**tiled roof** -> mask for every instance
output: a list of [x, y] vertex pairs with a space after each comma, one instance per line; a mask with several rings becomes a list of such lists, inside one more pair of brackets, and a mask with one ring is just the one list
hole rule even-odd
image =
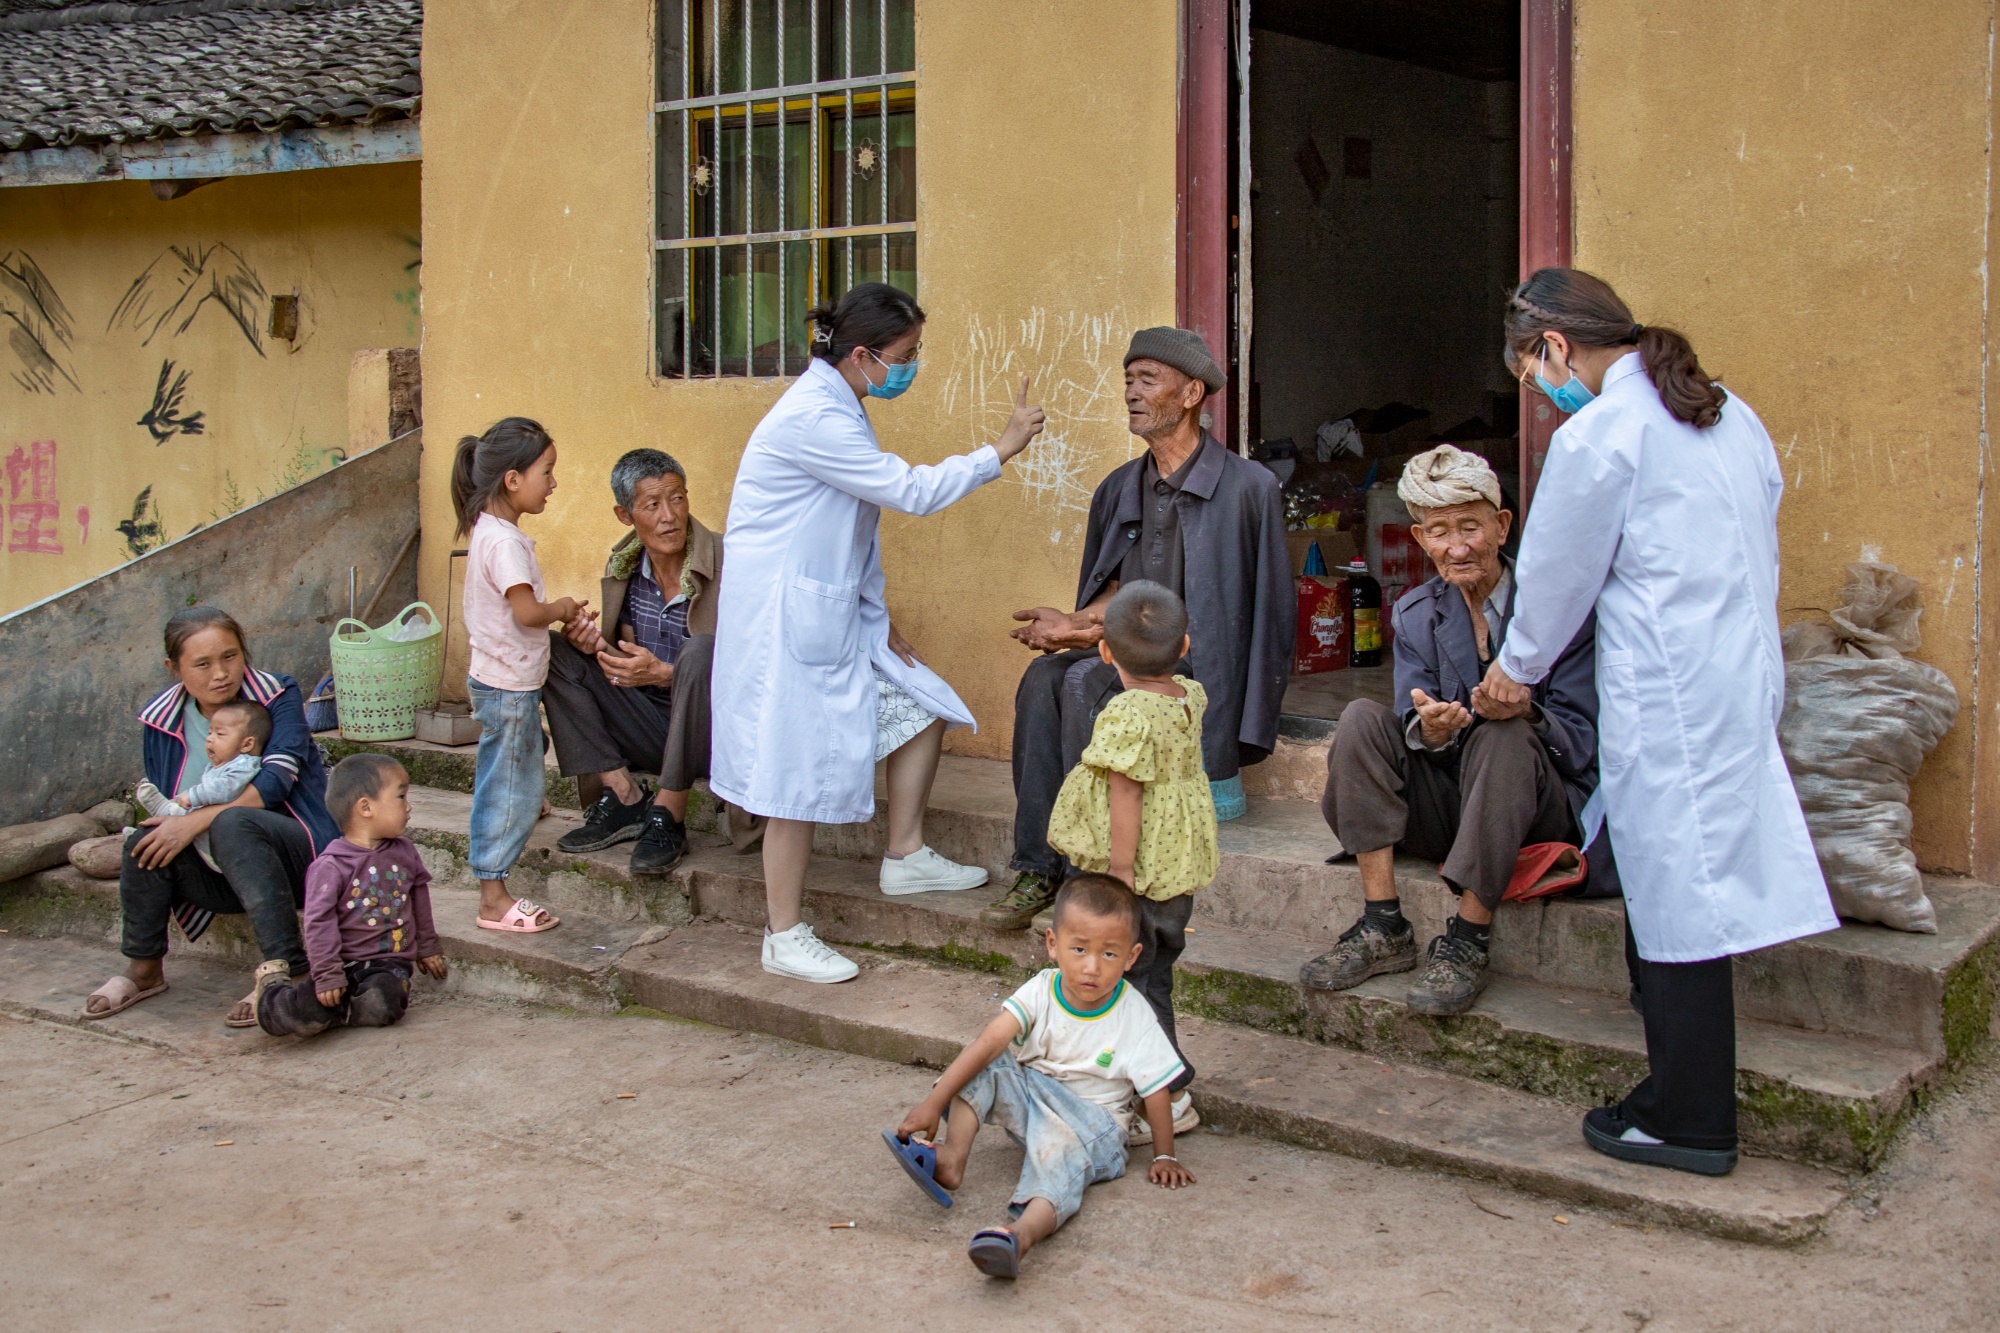
[[140, 3], [75, 3], [71, 0], [0, 0], [0, 150], [104, 144], [185, 135], [379, 122], [419, 115], [422, 0], [152, 0]]

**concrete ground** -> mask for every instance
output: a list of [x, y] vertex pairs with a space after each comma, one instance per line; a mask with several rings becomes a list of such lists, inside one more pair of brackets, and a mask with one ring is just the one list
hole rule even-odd
[[963, 1258], [968, 1233], [1000, 1218], [1020, 1157], [997, 1131], [981, 1138], [956, 1209], [941, 1212], [904, 1179], [875, 1137], [925, 1091], [926, 1071], [673, 1020], [575, 1016], [502, 1002], [425, 998], [399, 1027], [290, 1042], [208, 1026], [171, 1050], [89, 1029], [0, 1014], [0, 1308], [10, 1329], [202, 1328], [911, 1328], [961, 1325], [1081, 1329], [1154, 1327], [1599, 1330], [1982, 1329], [2000, 1326], [2000, 1079], [1987, 1071], [1941, 1102], [1819, 1240], [1785, 1251], [1642, 1227], [1492, 1187], [1201, 1131], [1180, 1152], [1201, 1183], [1172, 1195], [1134, 1176], [1091, 1190], [1079, 1218], [1035, 1255], [1018, 1284], [985, 1280]]

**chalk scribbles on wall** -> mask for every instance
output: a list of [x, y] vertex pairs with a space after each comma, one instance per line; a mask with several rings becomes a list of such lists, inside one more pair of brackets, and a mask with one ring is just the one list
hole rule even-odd
[[239, 252], [223, 242], [205, 246], [170, 246], [135, 279], [114, 310], [106, 329], [123, 325], [141, 334], [142, 345], [147, 345], [165, 328], [172, 337], [184, 332], [211, 300], [231, 317], [253, 349], [264, 356], [262, 317], [269, 298], [261, 279]]
[[0, 258], [0, 315], [5, 317], [9, 348], [18, 365], [11, 378], [30, 393], [54, 393], [58, 377], [73, 388], [81, 388], [68, 363], [73, 329], [71, 315], [37, 262], [25, 252], [10, 251]]
[[991, 322], [974, 315], [963, 343], [956, 349], [945, 387], [945, 412], [969, 423], [969, 445], [988, 443], [1005, 424], [1023, 375], [1033, 376], [1030, 401], [1043, 404], [1047, 414], [1046, 430], [1008, 469], [1008, 479], [1025, 490], [1046, 519], [1051, 543], [1081, 537], [1093, 491], [1104, 474], [1131, 455], [1131, 442], [1125, 427], [1122, 357], [1130, 331], [1122, 312], [1054, 314], [1036, 307], [1021, 318]]
[[129, 556], [135, 558], [161, 545], [164, 540], [164, 529], [158, 505], [152, 494], [152, 486], [148, 485], [138, 493], [133, 506], [131, 518], [120, 520], [116, 526], [124, 538]]
[[153, 437], [157, 446], [178, 435], [198, 435], [204, 432], [204, 411], [184, 413], [182, 407], [190, 372], [182, 368], [177, 373], [173, 360], [167, 359], [162, 362], [151, 406], [136, 423], [146, 428]]

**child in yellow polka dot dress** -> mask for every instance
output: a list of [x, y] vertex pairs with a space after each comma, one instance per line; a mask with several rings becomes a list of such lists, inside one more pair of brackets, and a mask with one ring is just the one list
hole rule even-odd
[[[1124, 689], [1101, 710], [1079, 764], [1067, 775], [1050, 817], [1048, 842], [1081, 871], [1106, 873], [1124, 882], [1140, 897], [1142, 952], [1125, 977], [1149, 1000], [1165, 1033], [1178, 1049], [1172, 1010], [1173, 964], [1183, 950], [1195, 892], [1211, 884], [1218, 870], [1217, 821], [1200, 745], [1207, 697], [1199, 681], [1172, 672], [1190, 646], [1184, 602], [1167, 587], [1149, 580], [1122, 585], [1106, 609], [1100, 654], [1117, 669]], [[1174, 1082], [1176, 1131], [1183, 1132], [1197, 1122], [1183, 1090], [1192, 1077], [1191, 1068]]]

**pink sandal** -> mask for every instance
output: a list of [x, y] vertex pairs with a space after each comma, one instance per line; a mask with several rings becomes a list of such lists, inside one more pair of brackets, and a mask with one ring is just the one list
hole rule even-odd
[[535, 924], [535, 917], [545, 910], [524, 897], [513, 903], [498, 921], [490, 921], [482, 917], [477, 918], [477, 925], [481, 928], [512, 933], [539, 933], [560, 925], [560, 919], [551, 915], [545, 923]]
[[[142, 990], [127, 977], [121, 974], [113, 977], [90, 994], [80, 1015], [84, 1020], [99, 1020], [118, 1014], [145, 999], [163, 992], [169, 987], [164, 979], [156, 986]], [[109, 1002], [106, 1008], [95, 1010], [89, 1008], [90, 998], [103, 998]]]

